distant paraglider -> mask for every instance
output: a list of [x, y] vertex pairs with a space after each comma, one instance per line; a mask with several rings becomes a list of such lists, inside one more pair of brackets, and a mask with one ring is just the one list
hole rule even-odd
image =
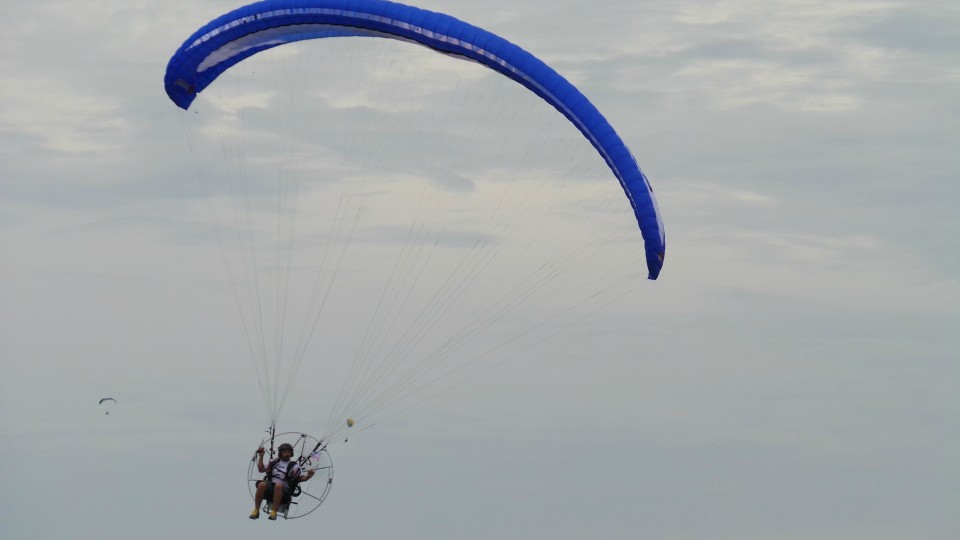
[[[106, 402], [111, 402], [116, 403], [115, 399], [111, 397], [107, 397], [99, 400], [98, 405], [102, 405]], [[105, 415], [109, 415], [110, 414], [109, 410], [105, 410]]]

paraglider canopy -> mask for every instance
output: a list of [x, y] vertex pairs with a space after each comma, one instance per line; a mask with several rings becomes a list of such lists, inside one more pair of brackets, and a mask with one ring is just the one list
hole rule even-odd
[[333, 37], [358, 36], [389, 38], [414, 43], [483, 65], [524, 86], [562, 113], [593, 145], [620, 183], [632, 207], [644, 239], [649, 279], [657, 279], [666, 253], [664, 229], [652, 188], [629, 149], [598, 109], [572, 84], [541, 60], [506, 39], [450, 16], [384, 0], [265, 0], [239, 8], [212, 21], [191, 35], [169, 61], [165, 77], [165, 89], [170, 99], [179, 107], [188, 109], [198, 94], [232, 66], [257, 53], [292, 42]]

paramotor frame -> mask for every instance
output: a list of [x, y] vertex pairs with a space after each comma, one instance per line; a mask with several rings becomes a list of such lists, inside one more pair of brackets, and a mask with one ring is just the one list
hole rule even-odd
[[[320, 506], [331, 490], [333, 478], [333, 466], [331, 458], [326, 449], [326, 443], [311, 436], [298, 432], [284, 432], [267, 437], [260, 442], [260, 447], [266, 448], [270, 459], [275, 459], [280, 444], [289, 443], [294, 449], [294, 459], [303, 471], [312, 470], [316, 472], [312, 479], [298, 483], [288, 506], [278, 509], [278, 514], [287, 519], [294, 519], [308, 515]], [[264, 479], [264, 474], [259, 472], [257, 466], [257, 457], [255, 453], [249, 464], [247, 478], [248, 488], [252, 498], [255, 498], [257, 483]], [[264, 510], [269, 511], [272, 501], [264, 500]], [[265, 455], [265, 462], [269, 461]]]

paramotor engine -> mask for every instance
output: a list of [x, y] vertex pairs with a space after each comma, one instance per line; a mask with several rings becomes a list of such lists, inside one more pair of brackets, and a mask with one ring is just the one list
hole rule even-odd
[[[333, 476], [333, 465], [325, 444], [306, 434], [290, 432], [273, 435], [261, 441], [260, 446], [268, 450], [265, 462], [274, 459], [278, 448], [286, 442], [294, 448], [293, 459], [299, 466], [302, 471], [312, 470], [316, 473], [311, 479], [297, 484], [292, 493], [291, 500], [284, 502], [278, 510], [278, 514], [286, 519], [293, 519], [305, 516], [316, 510], [328, 495], [332, 486]], [[259, 472], [257, 466], [257, 456], [255, 453], [248, 467], [247, 482], [251, 497], [254, 497], [258, 481], [264, 480], [264, 475]], [[269, 513], [271, 501], [264, 500], [265, 511]]]

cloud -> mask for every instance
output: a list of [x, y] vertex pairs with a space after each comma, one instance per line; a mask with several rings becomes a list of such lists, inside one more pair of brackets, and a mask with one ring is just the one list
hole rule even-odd
[[[494, 282], [453, 299], [417, 351], [433, 352], [484, 308], [504, 298], [518, 306], [449, 359], [448, 367], [475, 358], [523, 329], [543, 323], [487, 360], [504, 364], [452, 390], [337, 447], [337, 487], [320, 512], [327, 536], [411, 537], [626, 537], [639, 531], [661, 537], [867, 538], [948, 537], [956, 528], [955, 479], [958, 285], [958, 192], [956, 11], [950, 2], [673, 1], [425, 2], [424, 7], [445, 11], [504, 35], [539, 56], [573, 80], [613, 123], [651, 179], [664, 214], [669, 245], [663, 273], [655, 283], [644, 279], [642, 246], [626, 199], [602, 161], [562, 116], [476, 66], [396, 42], [377, 63], [353, 63], [346, 55], [299, 95], [311, 112], [275, 122], [276, 86], [231, 103], [226, 126], [244, 125], [254, 167], [284, 155], [300, 173], [303, 244], [288, 263], [293, 272], [291, 309], [309, 303], [318, 274], [313, 259], [329, 241], [342, 248], [357, 214], [361, 217], [305, 361], [293, 384], [282, 420], [293, 429], [321, 429], [367, 330], [406, 330], [472, 245], [499, 249], [489, 263]], [[232, 213], [227, 186], [202, 191], [196, 166], [232, 164], [215, 140], [225, 132], [183, 129], [183, 114], [163, 94], [162, 76], [168, 57], [195, 27], [232, 8], [235, 1], [37, 1], [3, 6], [12, 24], [0, 39], [0, 192], [0, 366], [0, 433], [42, 478], [0, 503], [0, 521], [10, 538], [63, 537], [63, 527], [100, 510], [99, 494], [141, 483], [115, 510], [129, 519], [99, 520], [91, 531], [105, 537], [250, 535], [248, 494], [236, 485], [266, 424], [247, 340], [206, 206]], [[408, 288], [393, 289], [393, 310], [373, 313], [413, 221], [431, 230], [423, 246], [439, 240], [433, 258], [408, 259]], [[286, 205], [266, 182], [289, 172], [250, 168], [251, 223]], [[110, 426], [94, 403], [119, 388], [134, 398]], [[195, 497], [163, 482], [176, 473], [201, 480], [208, 489]], [[77, 504], [49, 511], [47, 487], [56, 484]], [[168, 504], [202, 507], [173, 521], [154, 511]], [[543, 278], [531, 295], [512, 294], [508, 281]], [[285, 523], [294, 534], [315, 532], [317, 520]], [[219, 80], [204, 97], [233, 99]]]

